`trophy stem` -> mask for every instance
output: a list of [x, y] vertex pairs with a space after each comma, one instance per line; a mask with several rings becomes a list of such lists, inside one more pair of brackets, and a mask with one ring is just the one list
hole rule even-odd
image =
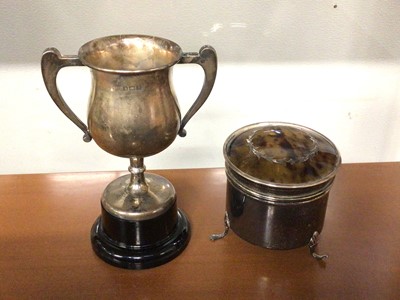
[[128, 169], [131, 174], [130, 182], [128, 186], [127, 187], [127, 191], [133, 196], [139, 200], [139, 198], [148, 192], [148, 186], [145, 180], [144, 172], [146, 169], [143, 162], [144, 161], [143, 157], [131, 157], [130, 160], [130, 166]]

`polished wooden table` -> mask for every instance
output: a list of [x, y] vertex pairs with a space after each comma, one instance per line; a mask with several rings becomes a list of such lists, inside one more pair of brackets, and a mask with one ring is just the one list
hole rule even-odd
[[308, 246], [292, 250], [270, 250], [249, 244], [231, 232], [224, 239], [214, 242], [209, 241], [209, 235], [223, 230], [226, 179], [223, 169], [202, 169], [153, 171], [170, 179], [177, 190], [179, 205], [189, 216], [192, 228], [192, 237], [188, 246], [182, 254], [167, 264], [148, 270], [126, 270], [107, 265], [92, 252], [89, 236], [90, 228], [100, 212], [99, 200], [103, 189], [111, 180], [125, 173], [115, 172], [26, 175], [0, 175], [0, 298], [74, 298], [107, 298], [126, 297], [138, 299], [263, 299], [307, 298], [312, 299], [400, 299], [400, 163], [376, 163], [370, 164], [344, 164], [338, 174], [330, 196], [324, 229], [320, 237], [319, 252], [330, 254], [325, 262], [319, 262], [310, 256]]

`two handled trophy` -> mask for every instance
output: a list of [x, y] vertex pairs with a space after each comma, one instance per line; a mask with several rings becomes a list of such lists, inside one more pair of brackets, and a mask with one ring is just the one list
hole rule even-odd
[[[159, 153], [168, 147], [178, 135], [185, 136], [185, 125], [204, 103], [212, 90], [217, 72], [217, 59], [215, 51], [211, 46], [203, 46], [198, 53], [184, 53], [176, 43], [159, 37], [140, 35], [116, 35], [93, 40], [83, 45], [79, 50], [78, 55], [71, 56], [61, 55], [56, 48], [49, 48], [44, 51], [41, 63], [43, 79], [51, 98], [63, 113], [84, 132], [84, 141], [89, 142], [92, 138], [99, 147], [111, 154], [130, 159], [129, 174], [118, 178], [108, 184], [101, 197], [101, 214], [92, 226], [91, 233], [92, 248], [99, 257], [111, 265], [131, 269], [141, 269], [154, 267], [166, 263], [180, 254], [188, 244], [190, 237], [190, 224], [184, 213], [177, 208], [176, 193], [173, 186], [167, 179], [156, 174], [145, 172], [144, 158]], [[56, 81], [58, 72], [63, 68], [70, 66], [88, 66], [92, 71], [92, 86], [88, 109], [87, 126], [76, 116], [63, 99], [57, 87]], [[193, 63], [201, 66], [205, 74], [203, 86], [197, 99], [182, 120], [176, 97], [171, 82], [173, 65]]]

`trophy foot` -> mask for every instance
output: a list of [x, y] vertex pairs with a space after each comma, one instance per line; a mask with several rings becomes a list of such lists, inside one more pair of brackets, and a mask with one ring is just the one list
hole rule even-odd
[[[190, 225], [188, 220], [184, 213], [178, 209], [177, 212], [177, 220], [175, 228], [168, 236], [152, 244], [140, 245], [130, 245], [113, 240], [104, 232], [102, 221], [102, 216], [98, 217], [91, 229], [91, 239], [92, 247], [97, 256], [107, 263], [117, 267], [129, 269], [143, 269], [152, 268], [167, 263], [179, 255], [186, 247], [190, 238]], [[131, 228], [132, 224], [126, 224], [125, 228]], [[124, 222], [131, 222], [125, 220]]]

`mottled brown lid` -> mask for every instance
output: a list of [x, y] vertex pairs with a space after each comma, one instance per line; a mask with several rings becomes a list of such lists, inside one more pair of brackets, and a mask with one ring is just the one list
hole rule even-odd
[[259, 182], [281, 185], [312, 185], [328, 179], [334, 176], [341, 161], [340, 155], [336, 147], [331, 141], [321, 134], [309, 128], [298, 125], [287, 123], [258, 123], [241, 128], [229, 136], [224, 146], [224, 153], [227, 164], [248, 179]]

